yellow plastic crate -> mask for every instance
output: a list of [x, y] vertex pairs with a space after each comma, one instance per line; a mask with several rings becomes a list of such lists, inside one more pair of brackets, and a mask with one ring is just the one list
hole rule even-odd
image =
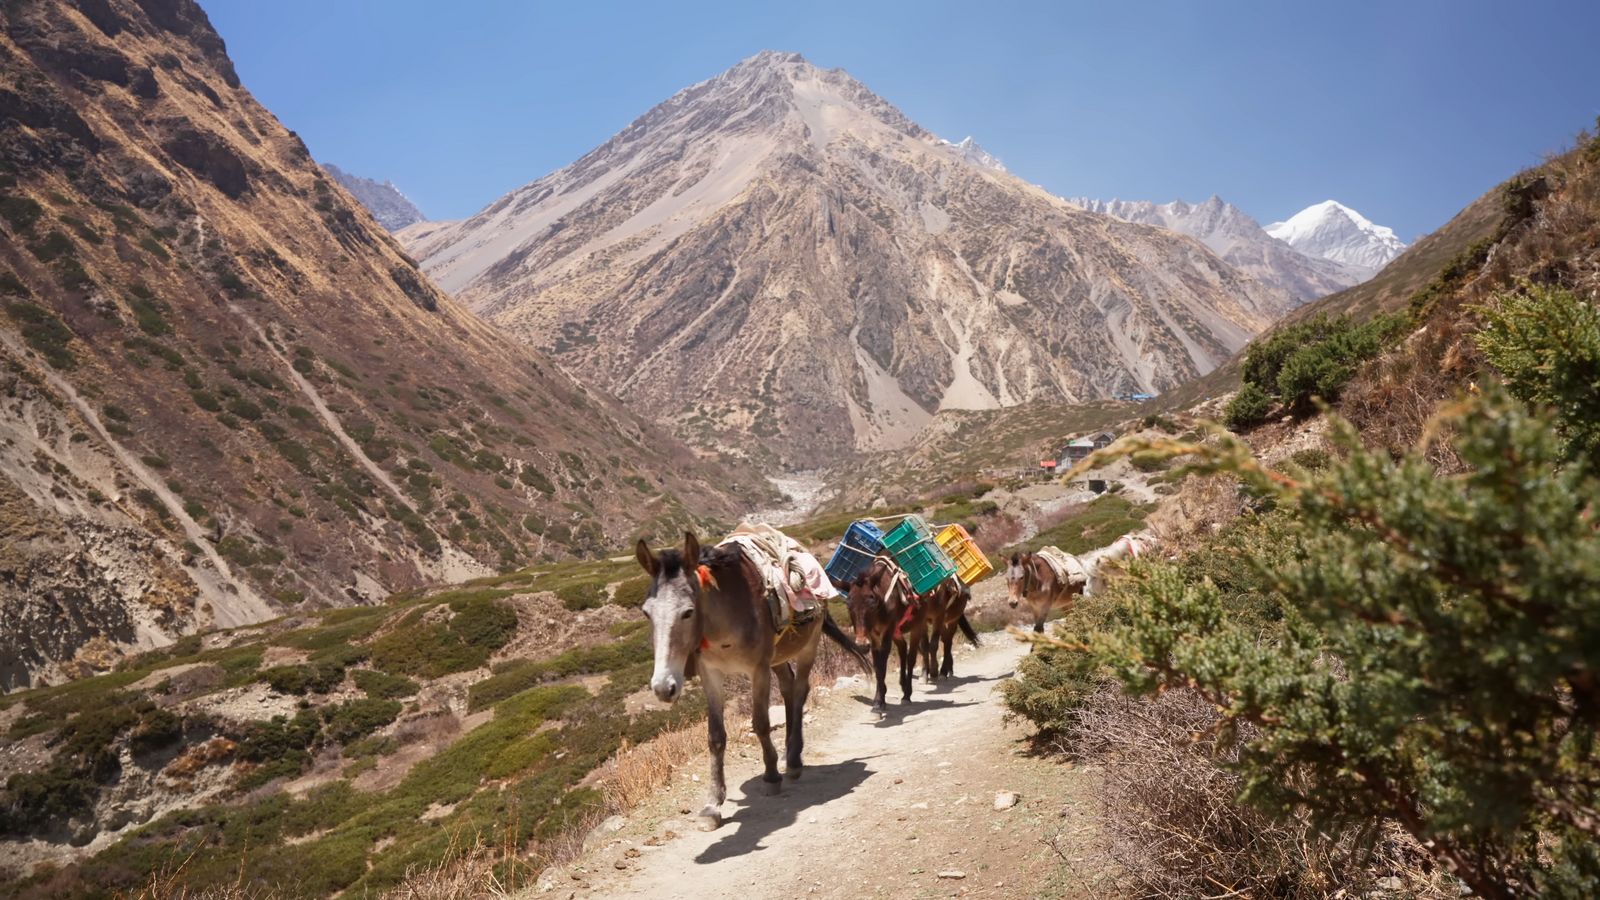
[[973, 585], [994, 572], [993, 566], [965, 529], [960, 524], [951, 524], [942, 528], [935, 536], [935, 541], [957, 566], [957, 576], [964, 584]]

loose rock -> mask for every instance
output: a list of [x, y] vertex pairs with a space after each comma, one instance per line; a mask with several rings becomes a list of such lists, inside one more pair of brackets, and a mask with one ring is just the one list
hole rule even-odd
[[1015, 806], [1019, 801], [1020, 797], [1018, 793], [1011, 791], [996, 792], [993, 806], [995, 810], [1006, 810]]

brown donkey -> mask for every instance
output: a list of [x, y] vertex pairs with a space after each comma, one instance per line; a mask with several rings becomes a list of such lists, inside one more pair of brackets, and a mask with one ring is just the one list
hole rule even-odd
[[900, 662], [900, 683], [904, 703], [911, 703], [913, 670], [922, 645], [927, 639], [927, 605], [918, 601], [900, 567], [881, 555], [849, 586], [848, 607], [857, 642], [870, 644], [876, 685], [872, 711], [881, 713], [886, 711], [886, 675], [891, 646], [898, 651]]
[[[924, 644], [924, 681], [932, 684], [936, 679], [953, 675], [953, 640], [958, 629], [974, 647], [980, 646], [978, 636], [965, 615], [965, 611], [971, 599], [970, 588], [955, 577], [951, 577], [923, 596], [922, 601], [928, 608], [928, 635]], [[943, 663], [937, 666], [941, 644], [944, 652]]]
[[[1013, 610], [1025, 602], [1034, 614], [1034, 632], [1043, 633], [1044, 623], [1051, 609], [1070, 610], [1075, 596], [1082, 593], [1087, 582], [1087, 575], [1079, 563], [1077, 572], [1062, 579], [1046, 559], [1038, 553], [1019, 553], [1012, 556], [1007, 571], [1008, 603]], [[1076, 557], [1069, 557], [1075, 563]]]
[[821, 635], [827, 634], [867, 668], [867, 659], [826, 614], [777, 634], [759, 572], [737, 547], [715, 548], [703, 554], [696, 536], [687, 532], [683, 549], [654, 553], [644, 540], [637, 542], [636, 559], [653, 580], [642, 608], [652, 627], [655, 666], [650, 685], [657, 698], [670, 703], [681, 696], [687, 678], [699, 674], [706, 694], [711, 768], [707, 804], [699, 816], [702, 828], [713, 829], [721, 824], [720, 808], [725, 799], [724, 758], [725, 745], [723, 675], [731, 673], [748, 675], [751, 681], [753, 730], [761, 743], [765, 768], [763, 778], [768, 794], [776, 794], [782, 781], [777, 769], [777, 752], [771, 737], [768, 704], [772, 675], [776, 675], [785, 704], [786, 776], [797, 779], [802, 772], [803, 713], [810, 686], [809, 679]]

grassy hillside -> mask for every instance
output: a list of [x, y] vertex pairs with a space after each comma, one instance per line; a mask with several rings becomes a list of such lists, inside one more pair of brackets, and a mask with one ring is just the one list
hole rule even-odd
[[0, 839], [37, 838], [63, 851], [136, 821], [73, 865], [46, 868], [30, 877], [0, 871], [0, 895], [29, 897], [95, 895], [134, 891], [154, 872], [182, 867], [185, 884], [226, 885], [238, 878], [290, 895], [321, 896], [341, 890], [372, 891], [397, 884], [413, 864], [436, 864], [480, 844], [534, 847], [569, 828], [592, 826], [604, 798], [583, 779], [626, 741], [636, 743], [704, 711], [693, 701], [664, 710], [624, 703], [647, 683], [651, 660], [645, 624], [636, 611], [646, 585], [632, 562], [549, 565], [375, 606], [328, 611], [198, 639], [128, 660], [113, 673], [0, 698], [5, 791], [0, 792]]

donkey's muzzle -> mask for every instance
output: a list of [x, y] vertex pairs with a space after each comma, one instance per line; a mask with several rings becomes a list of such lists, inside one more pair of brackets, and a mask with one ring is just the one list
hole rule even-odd
[[651, 687], [653, 692], [658, 699], [667, 703], [673, 703], [682, 692], [682, 679], [669, 673], [665, 673], [652, 680]]

